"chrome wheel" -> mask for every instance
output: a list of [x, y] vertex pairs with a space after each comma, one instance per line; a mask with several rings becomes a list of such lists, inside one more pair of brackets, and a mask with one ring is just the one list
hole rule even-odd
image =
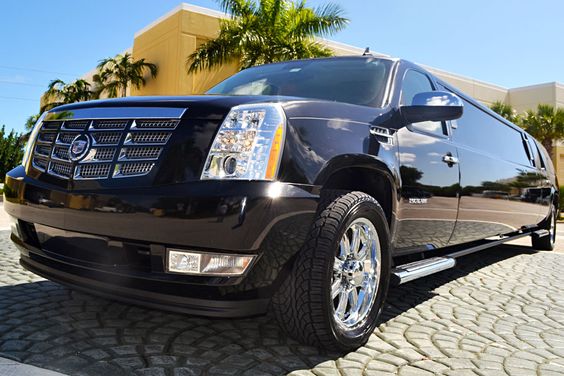
[[331, 285], [331, 295], [334, 320], [339, 325], [347, 329], [351, 329], [363, 324], [371, 310], [377, 293], [381, 270], [381, 250], [378, 235], [374, 225], [370, 220], [361, 217], [352, 222], [343, 235], [339, 244], [338, 253], [335, 257]]

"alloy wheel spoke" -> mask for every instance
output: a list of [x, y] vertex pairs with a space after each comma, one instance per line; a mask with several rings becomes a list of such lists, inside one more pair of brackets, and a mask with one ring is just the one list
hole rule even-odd
[[356, 258], [357, 258], [359, 249], [360, 247], [361, 240], [360, 236], [361, 238], [360, 232], [361, 234], [360, 226], [355, 226], [353, 229], [352, 235], [351, 246], [350, 245], [352, 255]]
[[356, 311], [359, 312], [362, 310], [364, 302], [366, 297], [369, 292], [363, 289], [362, 288], [358, 294]]
[[343, 258], [350, 254], [351, 251], [350, 246], [350, 242], [346, 234], [346, 232], [341, 239], [340, 244], [340, 257]]
[[358, 253], [357, 258], [358, 261], [365, 261], [369, 255], [371, 247], [372, 247], [372, 240], [368, 239], [363, 242], [363, 243], [361, 248]]
[[331, 287], [331, 297], [333, 301], [343, 290], [343, 284], [341, 279], [339, 278], [334, 281]]
[[343, 289], [340, 293], [339, 295], [339, 299], [337, 308], [336, 308], [335, 312], [340, 319], [344, 319], [346, 312], [347, 305], [348, 301], [348, 296], [347, 292]]
[[333, 268], [334, 272], [338, 272], [341, 273], [343, 268], [343, 261], [339, 258], [335, 257]]
[[358, 296], [359, 298], [358, 292], [356, 287], [350, 289], [348, 297], [350, 305], [350, 309], [351, 313], [356, 312], [358, 309]]

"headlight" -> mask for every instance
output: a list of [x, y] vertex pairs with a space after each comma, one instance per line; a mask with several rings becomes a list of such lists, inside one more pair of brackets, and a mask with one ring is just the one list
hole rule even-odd
[[283, 148], [286, 124], [285, 113], [279, 104], [250, 104], [233, 107], [223, 122], [213, 142], [200, 179], [229, 179], [252, 180], [274, 180], [277, 174]]
[[43, 120], [47, 114], [47, 112], [44, 112], [38, 119], [33, 127], [26, 145], [24, 152], [22, 161], [22, 165], [27, 168], [27, 165], [34, 145], [40, 128]]

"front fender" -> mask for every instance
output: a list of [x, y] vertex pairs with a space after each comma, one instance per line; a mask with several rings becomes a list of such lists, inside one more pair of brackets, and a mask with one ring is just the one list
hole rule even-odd
[[354, 168], [363, 168], [378, 174], [385, 178], [391, 187], [398, 188], [400, 187], [400, 178], [397, 172], [395, 158], [384, 158], [367, 154], [345, 154], [334, 157], [327, 162], [317, 176], [314, 182], [315, 185], [323, 186], [333, 174], [337, 173], [345, 169]]

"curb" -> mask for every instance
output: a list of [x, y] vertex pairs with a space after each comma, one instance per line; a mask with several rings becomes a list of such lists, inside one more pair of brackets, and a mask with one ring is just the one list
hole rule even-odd
[[63, 374], [58, 372], [40, 368], [35, 366], [30, 365], [17, 362], [7, 358], [0, 357], [0, 375], [7, 376], [66, 376]]

